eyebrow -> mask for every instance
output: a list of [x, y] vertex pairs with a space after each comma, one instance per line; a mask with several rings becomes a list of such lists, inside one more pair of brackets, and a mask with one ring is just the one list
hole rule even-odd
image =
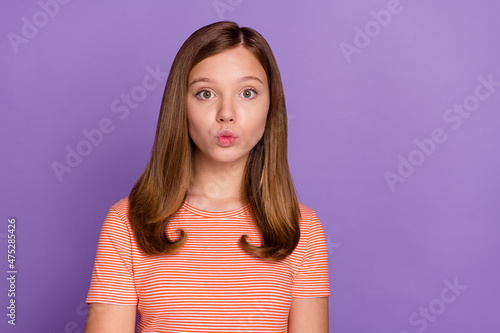
[[[236, 83], [241, 83], [243, 82], [255, 80], [263, 84], [262, 80], [255, 76], [245, 76], [236, 81], [238, 82]], [[196, 79], [195, 79], [190, 83], [188, 87], [196, 83], [201, 82], [212, 83], [210, 82], [216, 83], [216, 81], [208, 78], [198, 78]]]

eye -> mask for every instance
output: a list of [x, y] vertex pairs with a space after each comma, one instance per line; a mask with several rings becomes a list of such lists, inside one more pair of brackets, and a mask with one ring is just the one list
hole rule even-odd
[[256, 92], [254, 89], [245, 89], [241, 94], [244, 98], [249, 99], [253, 98], [254, 96], [255, 98]]
[[210, 99], [213, 95], [213, 93], [207, 90], [202, 90], [196, 93], [196, 95], [201, 99]]

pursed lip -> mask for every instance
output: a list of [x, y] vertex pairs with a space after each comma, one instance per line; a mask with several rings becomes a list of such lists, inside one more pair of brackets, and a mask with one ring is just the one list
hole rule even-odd
[[224, 130], [219, 131], [217, 135], [217, 137], [232, 137], [237, 138], [237, 135], [233, 132], [232, 131], [227, 129], [222, 129]]

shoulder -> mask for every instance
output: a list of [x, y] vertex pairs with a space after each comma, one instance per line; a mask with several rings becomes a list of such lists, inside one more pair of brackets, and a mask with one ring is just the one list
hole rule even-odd
[[301, 215], [301, 221], [306, 222], [304, 221], [309, 221], [312, 219], [317, 218], [315, 211], [311, 208], [299, 202], [299, 204]]
[[130, 231], [130, 225], [128, 217], [129, 205], [128, 196], [120, 200], [109, 207], [107, 215], [104, 221], [103, 228], [105, 229], [109, 228], [113, 229], [117, 228], [125, 230]]
[[123, 215], [125, 216], [123, 217], [127, 217], [129, 209], [129, 200], [128, 196], [124, 198], [123, 198], [111, 206], [111, 209], [115, 210], [118, 214]]
[[299, 206], [302, 213], [303, 212], [309, 214], [311, 214], [313, 211], [313, 209], [299, 202]]
[[308, 233], [318, 234], [324, 233], [324, 229], [322, 223], [313, 209], [301, 203], [299, 203], [301, 213], [301, 217], [299, 222], [301, 229]]

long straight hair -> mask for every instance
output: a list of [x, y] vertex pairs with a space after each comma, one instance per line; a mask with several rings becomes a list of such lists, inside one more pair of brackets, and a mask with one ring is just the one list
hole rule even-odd
[[189, 75], [192, 68], [202, 60], [235, 47], [242, 46], [249, 50], [259, 61], [266, 73], [269, 85], [270, 97], [270, 104], [264, 133], [261, 139], [250, 152], [247, 160], [241, 185], [241, 200], [250, 205], [250, 212], [256, 227], [262, 238], [261, 246], [255, 246], [247, 242], [247, 235], [242, 235], [239, 242], [240, 246], [249, 253], [268, 260], [277, 261], [284, 259], [296, 248], [300, 238], [299, 220], [301, 216], [299, 205], [288, 164], [287, 151], [287, 117], [284, 93], [280, 73], [272, 51], [265, 39], [256, 30], [246, 27], [239, 27], [235, 22], [223, 21], [210, 24], [197, 30], [183, 43], [174, 60], [167, 80], [161, 105], [154, 141], [148, 163], [129, 194], [129, 212], [128, 216], [135, 239], [140, 249], [149, 256], [175, 254], [185, 243], [187, 235], [183, 229], [177, 229], [180, 233], [176, 240], [169, 239], [166, 232], [170, 219], [178, 210], [185, 200], [193, 169], [192, 156], [195, 146], [188, 133], [187, 110], [186, 103]]

